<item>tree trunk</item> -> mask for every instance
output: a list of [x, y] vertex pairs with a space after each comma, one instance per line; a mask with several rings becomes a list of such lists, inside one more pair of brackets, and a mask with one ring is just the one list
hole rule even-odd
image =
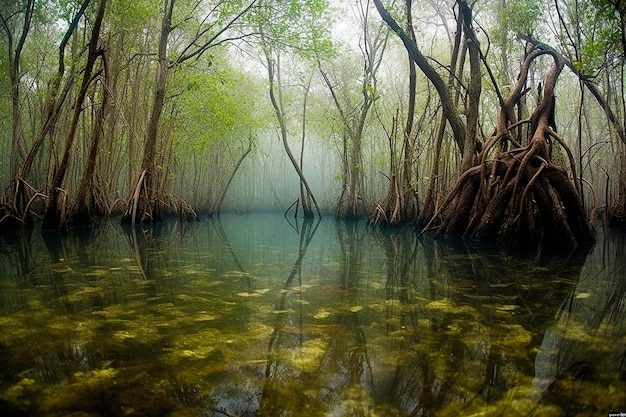
[[7, 37], [9, 75], [11, 86], [12, 118], [12, 135], [10, 159], [10, 173], [11, 177], [15, 178], [18, 172], [20, 160], [23, 159], [22, 138], [22, 121], [20, 99], [20, 83], [21, 79], [20, 66], [21, 55], [31, 24], [35, 1], [33, 0], [27, 0], [24, 12], [24, 18], [20, 35], [14, 49], [13, 46], [14, 41], [12, 29], [9, 26], [9, 20], [11, 16], [1, 16], [2, 27], [6, 33]]
[[[402, 195], [402, 208], [401, 210], [403, 219], [416, 219], [419, 215], [419, 201], [418, 197], [417, 186], [419, 167], [417, 166], [418, 162], [415, 158], [414, 151], [414, 125], [416, 101], [417, 73], [416, 65], [408, 54], [409, 64], [409, 92], [407, 114], [403, 138], [403, 161], [402, 184], [403, 188]], [[411, 40], [415, 42], [416, 38], [412, 20], [412, 0], [406, 0], [407, 26], [407, 32]]]
[[323, 71], [318, 61], [318, 67], [330, 92], [342, 123], [342, 190], [336, 204], [336, 216], [342, 218], [356, 218], [368, 215], [368, 208], [364, 177], [363, 154], [363, 140], [369, 115], [376, 99], [377, 91], [377, 75], [387, 43], [389, 35], [388, 29], [383, 24], [374, 30], [370, 22], [369, 2], [359, 1], [356, 6], [358, 10], [362, 36], [360, 46], [363, 62], [363, 72], [361, 78], [361, 99], [356, 106], [338, 96], [336, 90], [327, 73]]
[[373, 0], [376, 7], [381, 17], [400, 38], [411, 57], [420, 69], [433, 85], [438, 93], [445, 116], [453, 131], [454, 139], [461, 153], [464, 154], [466, 134], [466, 127], [455, 105], [447, 85], [442, 78], [429, 63], [416, 45], [410, 38], [400, 27], [383, 6], [380, 0]]
[[220, 211], [231, 183], [242, 164], [244, 160], [252, 150], [252, 136], [250, 136], [248, 140], [248, 146], [237, 161], [230, 174], [226, 182], [220, 190], [218, 196], [213, 203], [210, 208], [209, 213], [211, 215], [215, 214], [219, 214]]
[[386, 196], [376, 203], [372, 213], [370, 215], [370, 222], [375, 225], [397, 226], [402, 222], [402, 199], [399, 175], [399, 166], [400, 164], [396, 155], [398, 137], [405, 137], [405, 133], [400, 133], [399, 122], [399, 110], [397, 110], [393, 118], [391, 128], [387, 133], [387, 137], [389, 145], [390, 165], [389, 185]]
[[[299, 159], [299, 166], [302, 168], [304, 165], [304, 153], [306, 137], [307, 123], [307, 106], [310, 89], [313, 73], [309, 77], [308, 82], [304, 89], [304, 93], [302, 109], [301, 134], [300, 152]], [[305, 207], [304, 211], [311, 211], [311, 206], [312, 202], [311, 199], [307, 197], [307, 193], [303, 183], [301, 180], [300, 185], [300, 198], [303, 207]]]
[[171, 22], [175, 0], [164, 0], [164, 14], [162, 20], [161, 31], [158, 48], [158, 72], [157, 70], [155, 92], [148, 124], [140, 175], [135, 187], [135, 191], [129, 200], [127, 209], [121, 219], [122, 223], [134, 225], [143, 222], [160, 222], [162, 216], [160, 204], [161, 192], [156, 175], [156, 152], [159, 134], [160, 121], [164, 107], [169, 65], [167, 48], [169, 36], [171, 32]]
[[[441, 182], [440, 171], [440, 165], [441, 153], [447, 120], [445, 112], [442, 111], [435, 138], [435, 142], [433, 148], [433, 161], [429, 177], [429, 183], [424, 201], [424, 205], [417, 218], [416, 224], [419, 228], [427, 223], [435, 212], [437, 206], [436, 201], [438, 197], [437, 189]], [[457, 71], [457, 64], [459, 60], [459, 55], [465, 56], [465, 53], [460, 53], [463, 30], [463, 19], [459, 17], [457, 20], [453, 47], [451, 52], [451, 56], [449, 78], [447, 79], [449, 91], [455, 91], [454, 85], [456, 81], [455, 74]], [[455, 106], [458, 99], [458, 92], [455, 101]]]
[[31, 24], [34, 7], [34, 0], [28, 0], [24, 12], [24, 19], [21, 29], [21, 33], [14, 49], [14, 34], [9, 22], [12, 16], [0, 14], [0, 28], [6, 32], [8, 55], [9, 78], [11, 86], [12, 132], [10, 151], [10, 177], [15, 179], [13, 187], [11, 187], [13, 204], [0, 203], [0, 226], [7, 228], [20, 228], [27, 219], [22, 214], [23, 207], [26, 205], [23, 179], [18, 174], [20, 162], [24, 158], [22, 139], [23, 134], [22, 125], [22, 117], [20, 101], [20, 65], [21, 55]]
[[265, 50], [268, 73], [269, 85], [269, 91], [270, 99], [279, 123], [281, 141], [287, 155], [299, 178], [301, 187], [304, 191], [304, 195], [300, 196], [303, 210], [303, 214], [305, 218], [312, 218], [314, 215], [312, 208], [308, 203], [309, 198], [312, 201], [317, 211], [318, 216], [321, 216], [321, 212], [302, 170], [288, 144], [288, 135], [286, 123], [284, 116], [282, 101], [280, 97], [280, 79], [277, 80], [279, 84], [278, 88], [279, 98], [276, 94], [276, 83], [277, 81], [276, 68], [280, 69], [280, 63], [275, 62], [271, 55], [273, 53], [269, 50]]
[[[622, 97], [621, 104], [621, 108], [614, 109], [609, 100], [600, 90], [594, 82], [594, 80], [580, 73], [577, 67], [569, 60], [564, 57], [561, 57], [565, 65], [575, 74], [576, 74], [581, 82], [594, 97], [604, 112], [609, 123], [613, 128], [622, 144], [626, 144], [626, 106]], [[626, 153], [619, 151], [620, 165], [621, 169], [617, 179], [617, 198], [612, 202], [607, 202], [607, 206], [609, 224], [622, 228], [626, 228]], [[622, 50], [617, 53], [622, 56], [626, 51], [626, 8], [621, 1], [616, 1], [612, 3], [615, 7], [620, 17], [621, 29], [621, 46]], [[529, 36], [520, 36], [520, 38], [537, 47], [544, 44]], [[624, 62], [622, 61], [617, 72], [623, 75], [625, 67]], [[624, 91], [624, 79], [620, 76], [621, 90]], [[619, 87], [616, 92], [619, 96]], [[606, 91], [612, 91], [608, 87]]]
[[64, 154], [60, 164], [56, 169], [55, 174], [50, 185], [50, 193], [48, 203], [42, 224], [42, 230], [54, 230], [66, 228], [66, 205], [68, 201], [67, 192], [62, 189], [63, 183], [69, 164], [72, 149], [78, 126], [79, 118], [82, 112], [82, 106], [90, 84], [93, 80], [92, 75], [96, 59], [102, 54], [98, 49], [99, 36], [106, 5], [106, 0], [100, 0], [98, 6], [96, 17], [93, 24], [90, 41], [89, 40], [87, 62], [84, 69], [82, 81], [78, 96], [74, 104], [74, 109], [66, 141]]
[[[68, 78], [60, 94], [59, 89], [65, 73], [65, 48], [91, 0], [85, 0], [70, 24], [59, 46], [58, 52], [59, 56], [57, 73], [50, 83], [46, 94], [46, 98], [43, 110], [43, 124], [32, 145], [23, 163], [16, 174], [12, 191], [12, 206], [10, 210], [21, 224], [29, 223], [30, 218], [29, 211], [29, 204], [38, 195], [36, 194], [29, 200], [26, 195], [28, 189], [33, 189], [27, 183], [30, 172], [38, 152], [49, 133], [54, 130], [64, 102], [73, 84], [73, 75]], [[15, 155], [20, 152], [16, 150]]]
[[459, 7], [459, 16], [462, 16], [463, 30], [468, 50], [470, 69], [470, 79], [467, 92], [466, 125], [465, 143], [462, 156], [461, 173], [475, 165], [477, 157], [478, 129], [479, 108], [482, 85], [481, 63], [480, 56], [480, 46], [472, 28], [472, 11], [464, 0], [457, 0]]
[[94, 182], [95, 176], [97, 159], [106, 118], [108, 111], [108, 107], [110, 86], [109, 77], [110, 72], [108, 62], [107, 51], [103, 49], [102, 54], [103, 70], [102, 87], [102, 103], [96, 112], [91, 134], [91, 144], [86, 167], [81, 181], [72, 213], [72, 224], [79, 226], [91, 226], [100, 218], [106, 215], [106, 208], [105, 197], [101, 192], [100, 187]]

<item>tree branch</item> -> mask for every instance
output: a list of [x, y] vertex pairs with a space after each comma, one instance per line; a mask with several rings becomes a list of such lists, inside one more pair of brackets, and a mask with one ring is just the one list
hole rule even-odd
[[454, 138], [462, 154], [464, 151], [466, 127], [453, 101], [445, 82], [442, 78], [428, 62], [417, 46], [405, 32], [401, 29], [399, 25], [384, 7], [380, 0], [373, 0], [374, 3], [381, 17], [400, 38], [412, 59], [433, 85], [438, 93], [446, 118], [452, 129]]
[[[615, 129], [621, 141], [626, 144], [626, 132], [625, 127], [619, 120], [610, 105], [594, 83], [577, 70], [570, 60], [560, 54], [559, 53], [560, 58], [564, 64], [566, 66], [577, 76], [596, 99], [598, 103], [605, 112], [609, 120]], [[518, 38], [528, 42], [535, 47], [547, 46], [533, 37], [526, 35], [518, 35]], [[554, 53], [557, 54], [556, 50]]]

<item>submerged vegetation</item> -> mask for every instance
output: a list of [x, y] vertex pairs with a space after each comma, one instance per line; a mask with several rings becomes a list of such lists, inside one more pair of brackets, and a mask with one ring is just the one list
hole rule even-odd
[[[376, 0], [333, 3], [323, 0], [258, 0], [236, 1], [23, 0], [2, 2], [0, 17], [0, 82], [5, 87], [0, 95], [1, 229], [24, 227], [39, 218], [43, 230], [66, 230], [75, 226], [92, 226], [109, 217], [120, 216], [123, 223], [153, 223], [174, 212], [187, 220], [228, 210], [282, 209], [308, 218], [331, 212], [341, 218], [368, 217], [373, 224], [439, 227], [440, 233], [486, 240], [525, 241], [546, 237], [575, 246], [593, 241], [591, 227], [602, 214], [606, 224], [622, 225], [625, 199], [624, 24], [626, 10], [622, 2], [610, 0], [559, 1], [527, 0], [479, 3], [406, 1], [402, 5]], [[547, 53], [555, 62], [551, 72], [548, 59], [535, 59]]]
[[382, 232], [361, 222], [308, 221], [292, 229], [280, 215], [224, 217], [193, 224], [169, 222], [134, 235], [109, 222], [96, 234], [72, 233], [56, 242], [36, 237], [28, 244], [23, 240], [2, 247], [0, 293], [0, 358], [3, 364], [0, 381], [0, 409], [3, 415], [54, 416], [58, 415], [205, 416], [432, 415], [499, 415], [511, 413], [534, 416], [596, 415], [620, 409], [626, 401], [624, 358], [625, 353], [623, 235], [610, 239], [591, 252], [564, 258], [527, 258], [503, 253], [440, 245], [436, 240], [420, 238], [407, 227]]

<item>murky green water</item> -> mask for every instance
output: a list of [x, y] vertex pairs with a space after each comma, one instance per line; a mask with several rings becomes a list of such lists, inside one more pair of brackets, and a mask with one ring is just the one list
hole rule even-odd
[[113, 222], [98, 232], [43, 239], [39, 234], [0, 243], [0, 415], [69, 416], [605, 416], [610, 412], [626, 411], [626, 240], [622, 235], [603, 240], [589, 253], [568, 258], [518, 257], [488, 251], [447, 246], [418, 236], [411, 230], [380, 231], [360, 222], [346, 223], [327, 218], [318, 222], [291, 224], [280, 215], [228, 215], [194, 224], [171, 223], [132, 234]]

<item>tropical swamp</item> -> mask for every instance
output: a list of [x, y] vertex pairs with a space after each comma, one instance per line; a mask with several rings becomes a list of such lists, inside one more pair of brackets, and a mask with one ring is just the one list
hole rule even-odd
[[440, 0], [0, 0], [0, 410], [4, 416], [129, 416], [486, 415], [587, 416], [626, 412], [624, 319], [626, 195], [626, 4], [620, 0], [520, 0], [494, 1]]

